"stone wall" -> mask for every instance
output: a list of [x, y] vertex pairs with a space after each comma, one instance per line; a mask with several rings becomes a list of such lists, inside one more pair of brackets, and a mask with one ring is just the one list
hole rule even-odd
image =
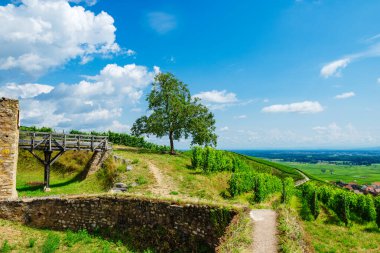
[[19, 105], [17, 100], [13, 100], [2, 98], [0, 98], [0, 200], [7, 199], [12, 199], [17, 198], [16, 183], [16, 175], [18, 154], [19, 124]]
[[86, 176], [88, 176], [96, 173], [101, 167], [104, 162], [111, 154], [111, 152], [110, 151], [104, 152], [99, 151], [95, 151], [93, 155], [90, 160], [86, 169], [88, 171]]
[[128, 242], [137, 249], [153, 248], [158, 252], [214, 252], [227, 227], [237, 212], [231, 209], [204, 205], [186, 204], [179, 204], [174, 202], [130, 197], [118, 197], [105, 195], [97, 196], [62, 198], [50, 198], [0, 202], [0, 218], [18, 221], [33, 227], [57, 230], [64, 230], [68, 229], [76, 231], [84, 228], [90, 232], [97, 232], [111, 238]]

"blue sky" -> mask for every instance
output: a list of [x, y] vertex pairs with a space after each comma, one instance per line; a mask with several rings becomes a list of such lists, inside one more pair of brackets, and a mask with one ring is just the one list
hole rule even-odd
[[[348, 148], [380, 146], [380, 28], [380, 1], [308, 1], [191, 1], [157, 0], [153, 1], [77, 0], [26, 0], [22, 1], [0, 1], [0, 96], [20, 98], [22, 125], [50, 126], [58, 130], [68, 129], [128, 131], [136, 118], [146, 113], [145, 98], [154, 75], [160, 71], [170, 72], [189, 85], [192, 95], [200, 97], [216, 116], [219, 148], [249, 149], [254, 148]], [[183, 148], [189, 147], [189, 140], [181, 140], [176, 146]], [[166, 144], [167, 140], [152, 140]]]

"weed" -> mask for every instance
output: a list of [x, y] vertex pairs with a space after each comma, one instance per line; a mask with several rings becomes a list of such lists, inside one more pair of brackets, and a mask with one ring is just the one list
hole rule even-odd
[[136, 183], [139, 183], [137, 184], [142, 185], [148, 183], [148, 181], [144, 176], [140, 176], [136, 179]]
[[59, 248], [60, 240], [59, 236], [55, 234], [49, 233], [43, 245], [42, 246], [42, 252], [45, 253], [53, 253]]
[[29, 248], [33, 248], [34, 247], [37, 240], [36, 238], [30, 238], [29, 241], [28, 246]]
[[131, 163], [134, 164], [135, 164], [139, 163], [139, 159], [133, 159]]
[[0, 249], [0, 253], [6, 253], [11, 252], [12, 248], [8, 241], [6, 239], [3, 243], [2, 247]]
[[79, 242], [83, 242], [87, 243], [91, 241], [91, 237], [86, 230], [81, 230], [76, 233], [69, 230], [66, 234], [65, 243], [66, 246], [71, 247], [75, 245], [75, 244]]
[[180, 194], [176, 191], [172, 191], [171, 190], [170, 195], [177, 195]]

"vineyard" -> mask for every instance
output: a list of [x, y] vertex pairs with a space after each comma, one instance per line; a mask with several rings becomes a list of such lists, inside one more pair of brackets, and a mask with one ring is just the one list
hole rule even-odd
[[319, 215], [321, 206], [334, 212], [339, 219], [345, 224], [348, 225], [352, 222], [373, 222], [375, 221], [380, 228], [380, 197], [374, 197], [371, 195], [366, 195], [358, 194], [327, 185], [319, 186], [313, 183], [308, 183], [301, 186], [300, 189], [303, 203], [302, 204], [301, 216], [306, 220], [310, 220], [317, 219]]
[[194, 147], [192, 150], [192, 158], [191, 160], [193, 169], [200, 169], [205, 173], [226, 171], [233, 172], [231, 177], [228, 183], [229, 187], [228, 191], [231, 196], [234, 197], [244, 193], [253, 193], [255, 203], [256, 202], [262, 202], [268, 199], [272, 194], [281, 192], [283, 196], [283, 202], [287, 202], [294, 191], [294, 182], [292, 178], [287, 178], [283, 181], [278, 177], [267, 172], [271, 172], [271, 167], [266, 164], [248, 161], [239, 155], [229, 152], [214, 149], [210, 147], [203, 148], [199, 147]]

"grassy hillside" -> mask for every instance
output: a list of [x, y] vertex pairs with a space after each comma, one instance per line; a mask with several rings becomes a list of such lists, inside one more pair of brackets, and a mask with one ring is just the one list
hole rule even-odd
[[294, 167], [292, 167], [285, 165], [273, 162], [263, 159], [250, 156], [242, 155], [240, 156], [243, 157], [247, 160], [259, 165], [264, 166], [271, 168], [272, 172], [272, 174], [276, 175], [282, 178], [288, 177], [292, 177], [295, 180], [299, 180], [303, 178]]

